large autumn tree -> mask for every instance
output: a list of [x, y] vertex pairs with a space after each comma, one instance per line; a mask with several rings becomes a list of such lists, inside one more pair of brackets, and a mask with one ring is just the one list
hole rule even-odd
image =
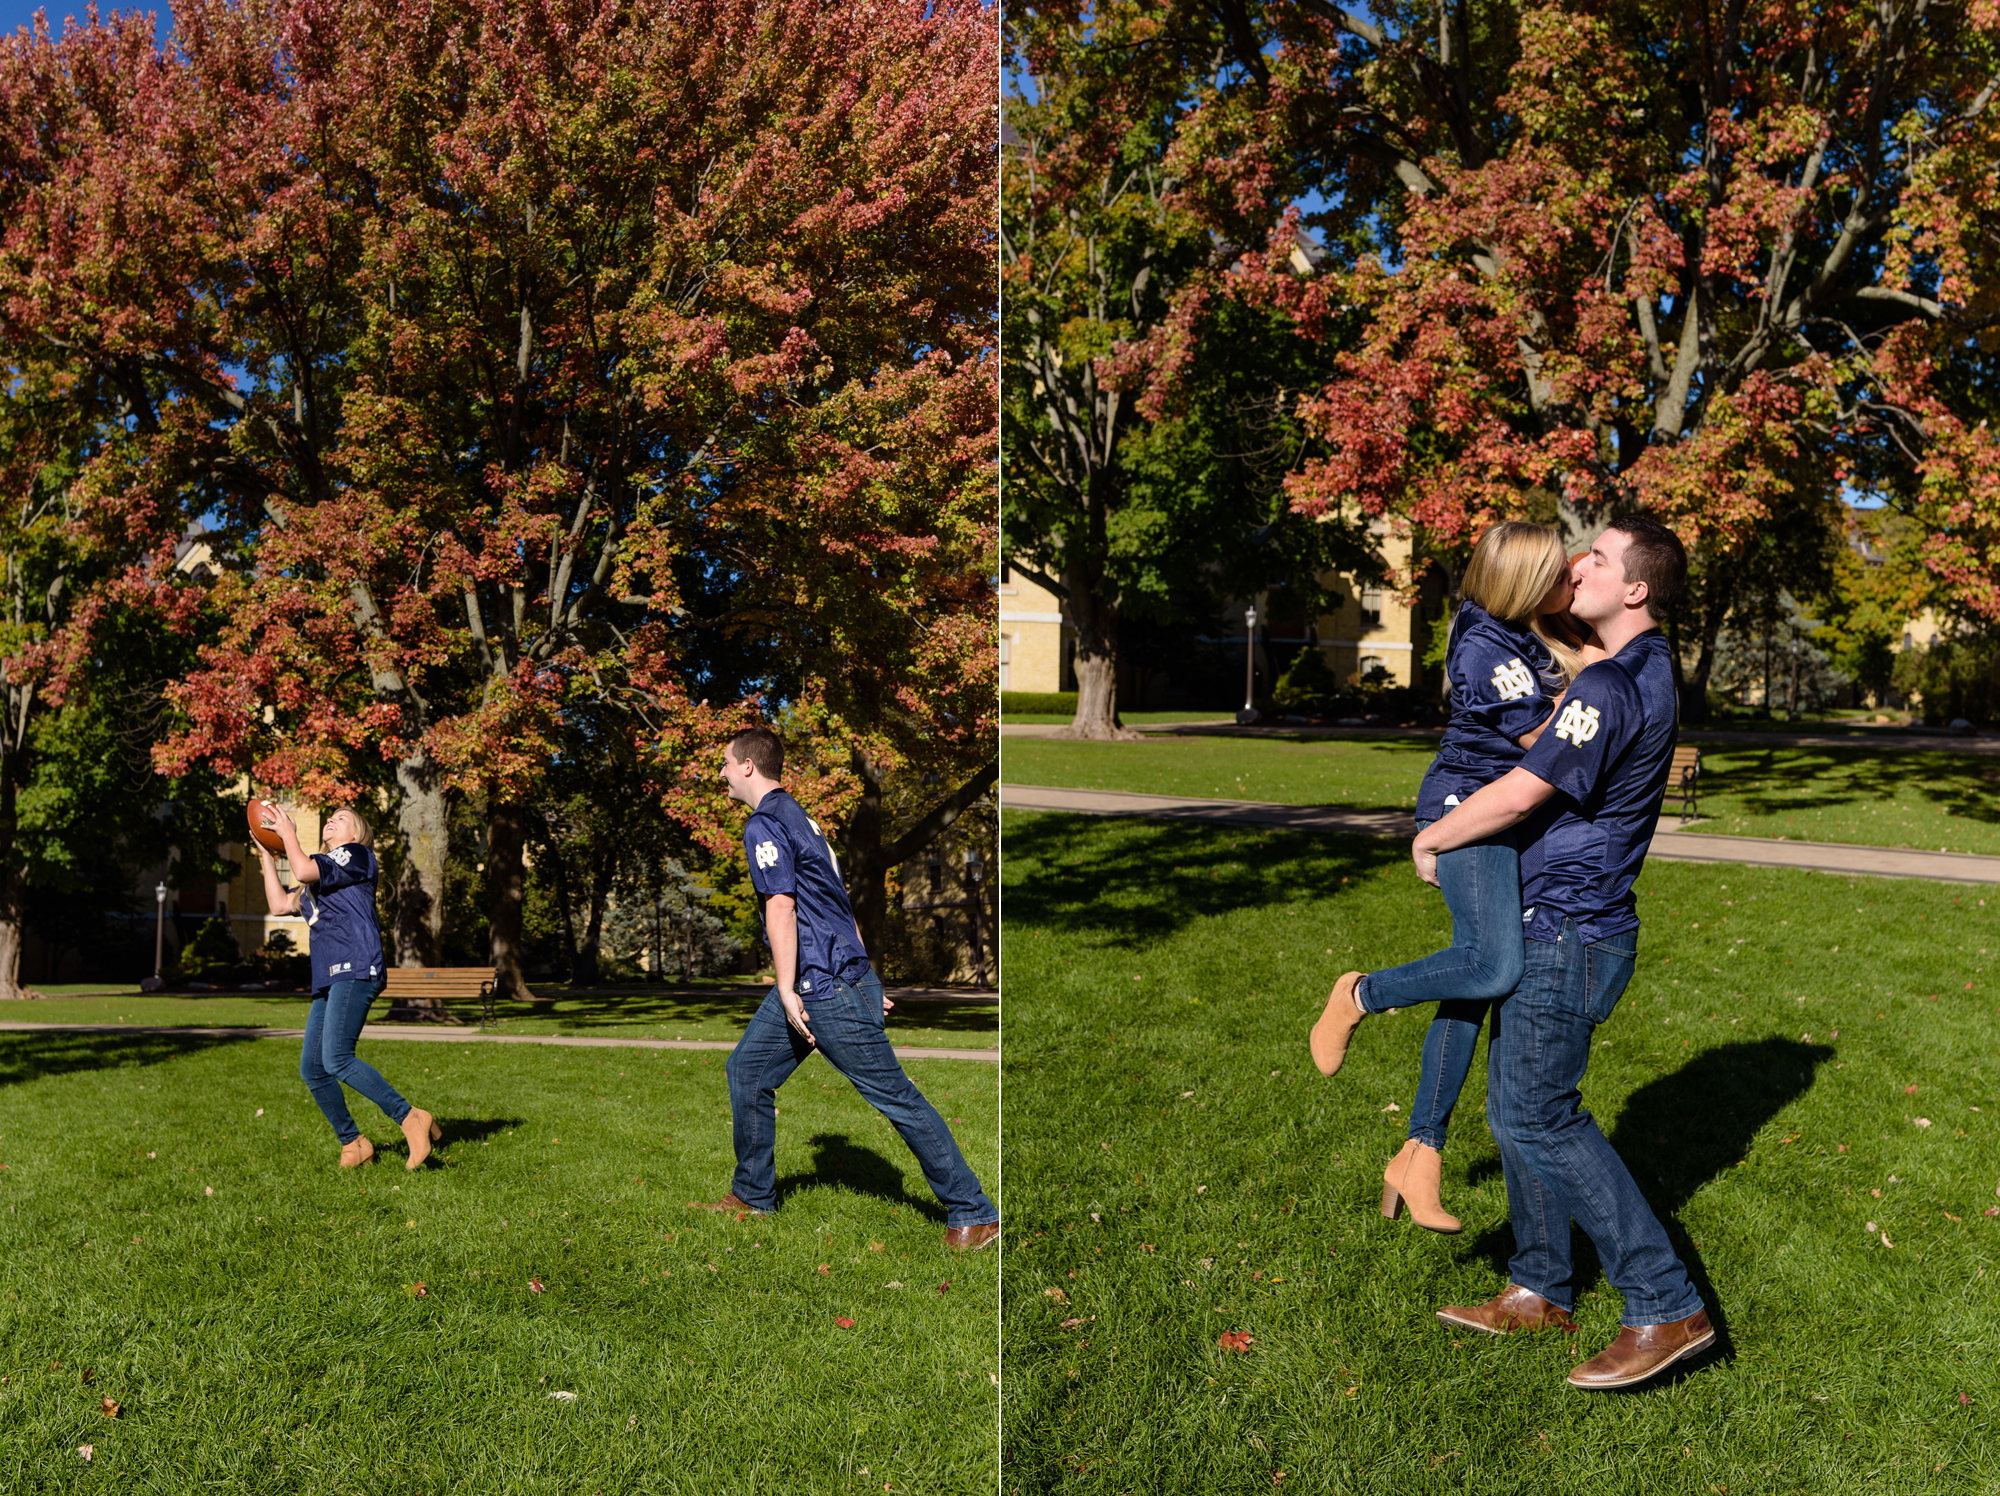
[[[202, 520], [225, 559], [207, 602], [228, 624], [174, 698], [186, 724], [159, 751], [163, 769], [214, 763], [321, 800], [391, 780], [399, 850], [396, 947], [408, 964], [433, 959], [441, 916], [447, 794], [477, 795], [486, 810], [494, 958], [516, 988], [526, 805], [566, 747], [571, 714], [619, 722], [659, 793], [697, 819], [714, 810], [679, 774], [736, 724], [781, 702], [850, 754], [939, 756], [969, 772], [991, 755], [993, 26], [976, 6], [905, 4], [860, 11], [748, 0], [404, 4], [194, 0], [162, 55], [113, 26], [21, 39], [6, 47], [4, 335], [24, 367], [114, 385], [130, 415], [78, 477], [87, 528], [137, 555], [111, 592], [121, 606], [179, 606], [164, 560], [183, 529]], [[714, 661], [748, 638], [770, 661], [752, 688]], [[861, 790], [846, 771], [807, 783], [834, 810]]]
[[[1387, 514], [1447, 546], [1551, 498], [1570, 533], [1583, 536], [1621, 508], [1647, 507], [1673, 520], [1717, 576], [1788, 508], [1834, 529], [1843, 495], [1859, 488], [1885, 494], [1927, 527], [1931, 564], [1965, 607], [1999, 616], [2000, 448], [1975, 403], [2000, 314], [2000, 199], [1990, 165], [2000, 151], [2000, 15], [1993, 4], [1632, 3], [1495, 6], [1391, 3], [1354, 11], [1323, 0], [1228, 5], [1225, 47], [1165, 163], [1215, 230], [1263, 240], [1221, 285], [1285, 309], [1311, 339], [1359, 308], [1366, 330], [1299, 411], [1326, 446], [1291, 481], [1302, 512]], [[1342, 271], [1305, 281], [1282, 273], [1303, 225], [1354, 252]]]

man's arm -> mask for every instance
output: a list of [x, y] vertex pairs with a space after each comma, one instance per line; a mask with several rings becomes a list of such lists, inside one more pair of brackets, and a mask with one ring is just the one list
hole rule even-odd
[[798, 947], [796, 901], [793, 895], [771, 895], [765, 902], [765, 923], [767, 936], [772, 950], [775, 981], [788, 1022], [792, 1028], [809, 1042], [815, 1044], [804, 1005], [796, 990]]
[[1525, 819], [1555, 793], [1555, 787], [1523, 767], [1516, 767], [1503, 777], [1483, 787], [1442, 818], [1418, 833], [1412, 844], [1412, 856], [1420, 877], [1429, 884], [1437, 885], [1436, 865], [1438, 854], [1461, 848], [1508, 829]]

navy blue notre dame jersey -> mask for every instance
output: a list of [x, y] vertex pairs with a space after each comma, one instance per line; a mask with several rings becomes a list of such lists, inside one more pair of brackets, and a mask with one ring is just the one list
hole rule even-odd
[[777, 896], [793, 896], [796, 905], [798, 940], [797, 994], [807, 1001], [827, 994], [820, 990], [828, 978], [860, 979], [868, 965], [832, 848], [822, 830], [786, 791], [777, 789], [767, 792], [745, 826], [744, 845], [752, 880], [761, 902]]
[[1581, 939], [1590, 944], [1639, 927], [1632, 889], [1654, 833], [1676, 734], [1677, 702], [1668, 643], [1656, 628], [1639, 635], [1610, 658], [1587, 667], [1571, 685], [1558, 718], [1526, 754], [1521, 765], [1558, 791], [1524, 827], [1521, 872], [1526, 938], [1554, 942], [1565, 917], [1575, 920]]
[[1435, 760], [1420, 785], [1415, 817], [1427, 821], [1441, 820], [1452, 806], [1520, 764], [1523, 752], [1517, 740], [1545, 720], [1552, 706], [1552, 691], [1561, 682], [1548, 647], [1527, 628], [1505, 624], [1469, 600], [1461, 605], [1454, 622], [1445, 665], [1451, 688], [1451, 714]]
[[321, 872], [317, 883], [302, 884], [301, 911], [308, 923], [314, 990], [323, 990], [336, 981], [369, 980], [382, 973], [384, 962], [375, 908], [378, 863], [371, 849], [358, 843], [351, 843], [311, 856]]

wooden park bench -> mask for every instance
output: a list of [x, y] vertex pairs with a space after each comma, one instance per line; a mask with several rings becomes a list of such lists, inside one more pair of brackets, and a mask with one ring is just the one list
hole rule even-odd
[[494, 1009], [495, 973], [493, 966], [428, 968], [391, 967], [387, 969], [384, 992], [393, 1006], [404, 1003], [445, 1004], [476, 1001], [481, 1004], [480, 1031], [497, 1025]]
[[1680, 811], [1682, 824], [1698, 816], [1697, 793], [1701, 756], [1699, 748], [1690, 744], [1678, 744], [1674, 749], [1666, 793], [1668, 797], [1680, 795], [1682, 803]]

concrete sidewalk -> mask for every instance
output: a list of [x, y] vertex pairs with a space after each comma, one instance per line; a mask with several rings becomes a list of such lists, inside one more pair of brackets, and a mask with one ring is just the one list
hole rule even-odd
[[[1990, 734], [1962, 737], [1937, 731], [1920, 733], [1883, 729], [1849, 735], [1707, 730], [1691, 727], [1680, 732], [1677, 741], [1715, 750], [1742, 747], [1787, 747], [1817, 749], [1855, 749], [1890, 752], [1933, 752], [2000, 757], [2000, 738]], [[1228, 722], [1134, 723], [1131, 729], [1143, 736], [1229, 737], [1330, 740], [1439, 739], [1444, 731], [1440, 727], [1316, 726], [1271, 722], [1245, 727]], [[1063, 728], [1050, 724], [1001, 724], [1001, 738], [1053, 738]]]
[[[569, 1047], [693, 1050], [727, 1052], [734, 1049], [734, 1042], [554, 1035], [504, 1035], [438, 1028], [368, 1025], [361, 1032], [362, 1040], [403, 1040], [452, 1044], [518, 1044]], [[264, 1039], [303, 1040], [304, 1030], [274, 1028], [0, 1022], [0, 1032], [50, 1032], [122, 1035], [193, 1036], [224, 1039]], [[895, 1045], [897, 1059], [947, 1059], [998, 1062], [999, 1049], [920, 1048]]]
[[[1648, 854], [1651, 859], [1785, 867], [1833, 873], [2000, 885], [2000, 857], [1937, 853], [1836, 844], [1717, 835], [1679, 829], [1672, 814], [1664, 816]], [[999, 790], [1003, 808], [1096, 815], [1168, 818], [1210, 823], [1333, 832], [1406, 839], [1416, 834], [1411, 813], [1261, 803], [1003, 784]]]

